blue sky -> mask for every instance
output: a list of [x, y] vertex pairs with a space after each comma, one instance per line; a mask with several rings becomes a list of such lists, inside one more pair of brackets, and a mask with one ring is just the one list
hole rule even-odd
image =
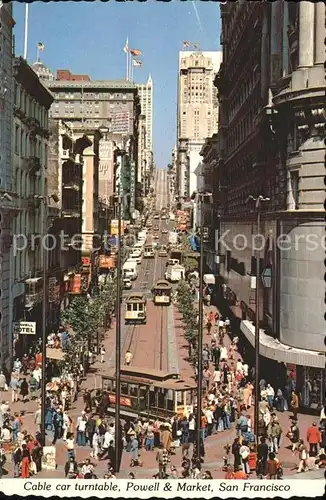
[[[53, 70], [60, 69], [69, 69], [74, 73], [88, 74], [92, 79], [111, 79], [124, 78], [126, 71], [126, 58], [122, 50], [128, 35], [129, 47], [140, 49], [143, 53], [143, 68], [135, 68], [135, 82], [141, 83], [146, 81], [150, 72], [154, 81], [153, 130], [154, 155], [157, 166], [164, 167], [171, 160], [171, 151], [176, 141], [176, 112], [178, 53], [184, 40], [199, 42], [201, 50], [219, 50], [220, 20], [218, 3], [207, 1], [185, 1], [175, 0], [168, 3], [151, 0], [145, 2], [108, 3], [98, 2], [36, 2], [31, 4], [29, 12], [29, 27], [28, 62], [35, 62], [37, 42], [44, 42], [45, 49], [41, 56], [42, 61]], [[14, 1], [15, 37], [16, 55], [23, 55], [25, 5]]]

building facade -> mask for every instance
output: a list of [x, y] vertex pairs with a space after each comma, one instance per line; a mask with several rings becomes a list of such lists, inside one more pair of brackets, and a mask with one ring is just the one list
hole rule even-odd
[[0, 365], [6, 364], [8, 369], [12, 351], [12, 324], [11, 289], [12, 280], [11, 271], [11, 248], [13, 236], [13, 225], [16, 212], [16, 198], [17, 194], [13, 185], [12, 164], [13, 103], [12, 72], [13, 55], [12, 44], [12, 34], [14, 23], [12, 16], [12, 4], [5, 4], [0, 1], [0, 43], [1, 47], [0, 68], [0, 354]]
[[[13, 321], [18, 322], [22, 320], [34, 322], [36, 326], [36, 335], [41, 337], [42, 327], [43, 280], [44, 256], [43, 247], [45, 241], [43, 236], [48, 233], [55, 220], [59, 215], [58, 209], [49, 202], [49, 197], [53, 202], [52, 193], [48, 192], [47, 177], [49, 128], [48, 118], [49, 110], [53, 100], [51, 93], [43, 86], [38, 77], [24, 59], [20, 57], [13, 60], [13, 101], [14, 105], [13, 156], [13, 183], [16, 187], [18, 197], [16, 204], [18, 213], [14, 225], [14, 242], [11, 252], [11, 286], [13, 313]], [[14, 339], [14, 348], [17, 353], [26, 352], [27, 344], [29, 335], [22, 335]], [[53, 257], [53, 266], [58, 264], [57, 258]]]
[[[132, 142], [131, 159], [133, 176], [130, 176], [129, 196], [126, 210], [133, 214], [136, 204], [136, 188], [138, 165], [138, 135], [140, 108], [137, 86], [125, 81], [93, 81], [86, 75], [71, 75], [68, 70], [57, 70], [57, 80], [47, 83], [48, 87], [54, 96], [54, 102], [51, 108], [51, 118], [63, 120], [81, 134], [83, 129], [88, 137], [92, 130], [93, 137], [98, 137], [98, 132], [102, 137], [102, 143], [99, 152], [99, 179], [101, 187], [101, 200], [105, 205], [117, 188], [111, 183], [114, 176], [112, 158], [112, 141], [115, 135], [118, 142], [121, 135]], [[112, 211], [112, 207], [108, 205], [107, 210]], [[102, 129], [108, 131], [103, 134]], [[100, 155], [102, 151], [103, 160]]]
[[177, 138], [178, 156], [178, 174], [177, 179], [179, 197], [188, 198], [196, 189], [196, 178], [195, 171], [200, 161], [200, 152], [206, 138], [211, 136], [217, 131], [218, 121], [218, 106], [217, 91], [213, 84], [215, 76], [219, 70], [222, 58], [222, 52], [181, 51], [179, 55], [178, 86]]
[[278, 360], [283, 366], [296, 366], [297, 388], [302, 392], [302, 404], [312, 408], [322, 404], [324, 387], [324, 360], [320, 353], [324, 351], [324, 251], [323, 244], [324, 160], [323, 129], [325, 125], [324, 95], [325, 91], [324, 72], [325, 4], [305, 2], [296, 3], [278, 1], [273, 3], [236, 3], [221, 6], [222, 24], [223, 63], [215, 83], [219, 91], [220, 108], [218, 177], [227, 190], [227, 195], [222, 207], [220, 250], [221, 259], [220, 274], [225, 281], [224, 294], [235, 316], [241, 320], [241, 329], [250, 344], [254, 345], [255, 290], [251, 288], [255, 269], [257, 217], [254, 207], [247, 202], [249, 196], [270, 198], [262, 206], [260, 234], [263, 242], [260, 250], [261, 268], [268, 268], [272, 276], [272, 285], [268, 288], [260, 287], [260, 319], [262, 328], [261, 351], [266, 359]]

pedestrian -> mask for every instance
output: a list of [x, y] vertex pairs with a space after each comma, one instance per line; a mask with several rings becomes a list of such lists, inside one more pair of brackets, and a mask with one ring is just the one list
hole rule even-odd
[[291, 409], [295, 418], [297, 418], [297, 414], [299, 409], [299, 399], [298, 394], [294, 391], [292, 391], [291, 401], [290, 406], [291, 404]]
[[257, 465], [261, 474], [257, 474], [257, 475], [266, 476], [267, 470], [267, 466], [268, 454], [269, 452], [265, 437], [260, 437], [260, 442], [257, 448]]
[[297, 420], [296, 418], [292, 418], [291, 424], [288, 433], [287, 431], [287, 436], [290, 440], [292, 443], [292, 450], [293, 454], [294, 454], [299, 444], [300, 437], [300, 433], [298, 425]]
[[22, 460], [22, 450], [18, 443], [16, 443], [14, 448], [13, 451], [12, 458], [14, 469], [14, 477], [17, 478], [20, 476], [20, 473], [19, 473]]
[[101, 358], [101, 363], [104, 363], [106, 351], [105, 347], [102, 345], [100, 352]]
[[312, 457], [316, 457], [318, 454], [318, 448], [321, 442], [321, 434], [318, 428], [317, 429], [317, 425], [315, 422], [308, 428], [307, 433], [307, 441], [309, 445], [310, 449], [309, 450], [309, 456]]
[[231, 451], [233, 455], [234, 459], [234, 470], [241, 466], [241, 462], [240, 447], [239, 438], [235, 438], [233, 443], [232, 446]]
[[133, 356], [129, 349], [128, 349], [125, 354], [125, 365], [129, 366], [130, 365], [133, 358]]
[[28, 383], [26, 379], [27, 378], [23, 378], [20, 385], [20, 393], [22, 397], [23, 402], [25, 402], [27, 401], [27, 397], [29, 393], [29, 388]]
[[15, 372], [13, 372], [11, 377], [10, 386], [12, 393], [12, 397], [11, 399], [12, 403], [17, 402], [18, 400], [19, 382], [18, 377]]
[[130, 466], [138, 465], [139, 461], [139, 444], [135, 431], [133, 431], [129, 434], [130, 438], [130, 442], [131, 460]]
[[84, 410], [85, 412], [92, 411], [92, 403], [90, 391], [87, 389], [86, 388], [83, 395], [84, 405], [85, 405]]
[[70, 456], [65, 464], [65, 477], [69, 479], [74, 479], [77, 477], [78, 473], [78, 467], [74, 457], [72, 455], [71, 458]]
[[97, 431], [95, 430], [92, 437], [92, 441], [91, 443], [92, 447], [91, 456], [97, 460], [98, 460], [99, 454], [99, 443], [100, 445], [99, 435]]
[[18, 412], [14, 414], [14, 419], [12, 425], [12, 437], [14, 442], [17, 442], [18, 440], [18, 433], [19, 433], [21, 429], [21, 425]]
[[41, 431], [42, 415], [41, 405], [39, 405], [39, 407], [34, 414], [34, 422], [37, 427], [39, 431]]
[[31, 461], [31, 456], [26, 444], [22, 443], [22, 452], [21, 471], [21, 478], [25, 478], [23, 479], [29, 478], [30, 474], [29, 470]]
[[270, 452], [268, 456], [268, 459], [266, 469], [266, 474], [269, 480], [270, 479], [277, 479], [277, 462], [275, 459], [275, 454], [272, 452]]
[[5, 375], [2, 370], [0, 373], [0, 392], [6, 391], [7, 383]]
[[0, 479], [2, 478], [3, 474], [3, 466], [5, 465], [6, 461], [6, 456], [4, 451], [2, 447], [2, 443], [0, 443]]
[[54, 432], [54, 436], [53, 438], [52, 445], [55, 445], [57, 439], [61, 439], [63, 432], [63, 416], [62, 412], [60, 408], [58, 408], [58, 409], [54, 414], [53, 422]]
[[267, 428], [267, 435], [270, 441], [270, 451], [276, 454], [278, 453], [279, 443], [281, 437], [282, 431], [282, 429], [279, 422], [277, 417], [275, 416], [271, 421]]
[[267, 401], [271, 410], [273, 410], [273, 406], [275, 394], [275, 392], [273, 388], [270, 384], [267, 384], [266, 391], [266, 393]]
[[276, 407], [277, 411], [282, 412], [284, 412], [284, 397], [281, 389], [280, 388], [277, 390], [276, 397], [276, 401], [275, 399]]
[[164, 447], [163, 443], [160, 443], [160, 445], [159, 449], [157, 453], [156, 460], [158, 464], [159, 468], [159, 479], [165, 479], [166, 477], [166, 472], [167, 466], [169, 462], [169, 455], [168, 450]]
[[248, 459], [250, 452], [250, 450], [246, 441], [243, 441], [243, 442], [240, 448], [240, 453], [242, 464], [243, 469], [246, 474], [248, 474], [250, 473], [249, 462], [248, 464]]
[[212, 374], [211, 373], [207, 367], [205, 368], [204, 368], [202, 376], [203, 380], [204, 388], [205, 393], [209, 388], [210, 378]]
[[74, 440], [74, 438], [73, 433], [69, 432], [67, 434], [66, 444], [66, 448], [68, 456], [68, 460], [75, 457]]
[[309, 470], [308, 467], [307, 463], [308, 455], [307, 449], [302, 439], [300, 439], [298, 444], [299, 460], [300, 460], [298, 468], [297, 473], [305, 472]]

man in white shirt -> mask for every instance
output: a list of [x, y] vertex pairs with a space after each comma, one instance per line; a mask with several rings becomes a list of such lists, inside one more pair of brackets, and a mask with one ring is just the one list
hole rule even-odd
[[249, 370], [248, 363], [247, 365], [246, 363], [242, 365], [243, 371], [243, 373], [246, 378], [248, 377]]
[[207, 420], [207, 436], [209, 436], [212, 434], [213, 422], [213, 417], [214, 419], [213, 411], [209, 408], [211, 407], [207, 407], [205, 411], [205, 415]]
[[273, 388], [270, 384], [268, 384], [266, 390], [266, 394], [268, 403], [271, 409], [273, 409], [273, 404], [275, 393], [274, 389]]
[[77, 435], [77, 445], [80, 446], [85, 446], [86, 444], [86, 433], [85, 435], [87, 419], [86, 412], [82, 411], [81, 415], [77, 419], [76, 425]]

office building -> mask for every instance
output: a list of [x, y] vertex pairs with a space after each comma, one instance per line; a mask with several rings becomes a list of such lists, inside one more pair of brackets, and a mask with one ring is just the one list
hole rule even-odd
[[[273, 367], [275, 374], [283, 371], [283, 382], [287, 370], [295, 368], [297, 389], [303, 394], [301, 404], [312, 408], [322, 404], [325, 388], [324, 335], [324, 206], [324, 168], [325, 86], [324, 73], [325, 3], [303, 1], [298, 3], [276, 1], [272, 3], [250, 3], [221, 5], [223, 54], [223, 64], [216, 80], [220, 102], [218, 182], [227, 192], [221, 208], [220, 235], [226, 235], [219, 244], [220, 264], [220, 276], [224, 280], [223, 293], [249, 344], [254, 345], [255, 291], [252, 287], [256, 271], [253, 238], [257, 231], [257, 213], [247, 197], [261, 195], [270, 200], [262, 203], [260, 232], [264, 243], [260, 253], [261, 265], [272, 277], [269, 288], [260, 287], [260, 323], [264, 330], [261, 335], [261, 353], [265, 358], [260, 369], [271, 369], [268, 360], [279, 360]], [[287, 244], [281, 245], [285, 237]]]
[[217, 131], [218, 121], [218, 108], [217, 89], [213, 86], [214, 79], [219, 69], [222, 59], [222, 52], [214, 51], [181, 51], [179, 55], [178, 86], [178, 116], [177, 131], [178, 165], [177, 181], [179, 198], [189, 198], [196, 189], [197, 183], [195, 171], [201, 160], [199, 153], [207, 137], [211, 137]]

